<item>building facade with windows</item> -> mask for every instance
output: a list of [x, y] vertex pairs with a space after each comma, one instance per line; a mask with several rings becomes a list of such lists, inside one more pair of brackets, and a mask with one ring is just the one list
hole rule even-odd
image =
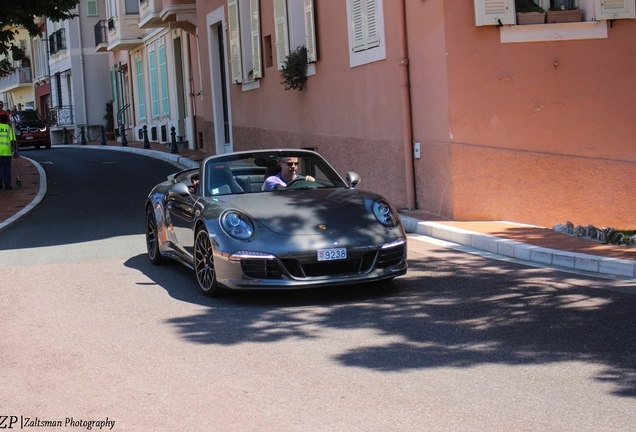
[[13, 44], [15, 50], [0, 57], [0, 99], [4, 104], [4, 109], [7, 111], [14, 109], [20, 110], [36, 108], [35, 94], [33, 85], [34, 79], [34, 71], [32, 59], [34, 59], [31, 38], [26, 30], [22, 28], [12, 28], [15, 33]]
[[[636, 174], [636, 152], [632, 151], [635, 53], [634, 0], [570, 0], [583, 14], [580, 22], [518, 25], [514, 0], [399, 0], [344, 0], [340, 1], [284, 0], [197, 0], [197, 48], [200, 73], [194, 82], [196, 127], [205, 151], [215, 153], [259, 147], [311, 147], [329, 158], [341, 174], [353, 169], [362, 175], [364, 187], [385, 195], [401, 208], [418, 208], [459, 220], [509, 220], [547, 226], [567, 222], [626, 228], [636, 225], [636, 218], [627, 204]], [[279, 73], [286, 54], [300, 45], [305, 45], [312, 54], [304, 90], [285, 90]], [[537, 4], [549, 6], [550, 0], [537, 0]]]
[[105, 8], [108, 17], [94, 33], [101, 36], [95, 40], [95, 50], [110, 53], [110, 78], [114, 115], [118, 135], [125, 133], [128, 140], [144, 140], [144, 133], [150, 142], [169, 144], [173, 138], [179, 145], [194, 148], [197, 144], [194, 122], [194, 110], [192, 86], [192, 69], [198, 63], [191, 59], [192, 52], [197, 53], [194, 0], [100, 0]]
[[53, 144], [60, 144], [64, 142], [80, 142], [82, 130], [87, 141], [98, 140], [105, 111], [105, 103], [110, 100], [109, 69], [109, 58], [107, 54], [94, 51], [94, 27], [105, 15], [104, 10], [98, 7], [97, 1], [79, 1], [76, 11], [77, 17], [56, 23], [47, 19], [49, 58], [50, 90], [50, 102], [49, 119], [51, 127], [51, 140]]

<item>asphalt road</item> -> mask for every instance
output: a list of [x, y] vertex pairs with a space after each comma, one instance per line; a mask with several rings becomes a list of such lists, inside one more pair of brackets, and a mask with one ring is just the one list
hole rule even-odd
[[[636, 334], [633, 330], [636, 297], [621, 293], [621, 284], [484, 258], [411, 238], [409, 242], [409, 273], [391, 285], [357, 286], [324, 290], [244, 293], [213, 300], [199, 294], [193, 273], [180, 265], [152, 266], [145, 255], [143, 201], [152, 186], [176, 169], [167, 163], [126, 153], [81, 149], [57, 149], [27, 152], [47, 171], [49, 194], [33, 212], [0, 235], [0, 428], [12, 419], [37, 421], [114, 421], [114, 431], [632, 431], [636, 422]], [[87, 429], [88, 422], [74, 428]]]

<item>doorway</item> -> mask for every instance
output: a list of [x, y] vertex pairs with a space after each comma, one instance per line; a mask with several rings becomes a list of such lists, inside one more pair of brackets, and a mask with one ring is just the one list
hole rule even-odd
[[227, 62], [225, 50], [225, 38], [223, 30], [225, 26], [225, 15], [223, 7], [207, 16], [210, 58], [213, 116], [216, 154], [228, 153], [233, 151], [232, 136], [231, 107], [229, 96], [229, 83], [227, 77]]

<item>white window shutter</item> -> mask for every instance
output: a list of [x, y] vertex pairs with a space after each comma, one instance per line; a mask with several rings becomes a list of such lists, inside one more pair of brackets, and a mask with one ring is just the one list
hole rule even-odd
[[474, 0], [475, 16], [475, 26], [493, 25], [516, 24], [514, 4], [513, 0]]
[[253, 75], [254, 79], [262, 77], [262, 60], [260, 38], [260, 23], [259, 0], [250, 0], [250, 13], [251, 27], [252, 51]]
[[286, 0], [274, 0], [274, 8], [276, 47], [278, 70], [282, 70], [285, 59], [289, 54], [288, 30], [287, 17], [287, 9]]
[[308, 62], [315, 62], [317, 59], [315, 33], [314, 13], [313, 8], [313, 0], [304, 0], [304, 11], [305, 25], [306, 43]]
[[230, 53], [232, 83], [237, 84], [243, 82], [241, 55], [240, 36], [240, 29], [238, 5], [237, 0], [228, 0], [228, 25], [229, 31]]
[[351, 6], [353, 22], [353, 51], [358, 52], [379, 46], [380, 42], [377, 24], [377, 4], [376, 0], [352, 0]]
[[636, 17], [635, 10], [635, 0], [595, 0], [596, 12], [596, 19], [599, 20], [628, 19], [633, 19]]

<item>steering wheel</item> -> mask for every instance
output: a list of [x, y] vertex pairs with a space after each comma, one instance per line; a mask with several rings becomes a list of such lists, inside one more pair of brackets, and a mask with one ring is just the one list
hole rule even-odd
[[311, 181], [307, 180], [303, 177], [304, 178], [297, 177], [299, 178], [294, 179], [288, 183], [285, 189], [300, 189], [304, 188], [311, 189], [315, 189], [319, 186], [317, 186], [315, 181]]

